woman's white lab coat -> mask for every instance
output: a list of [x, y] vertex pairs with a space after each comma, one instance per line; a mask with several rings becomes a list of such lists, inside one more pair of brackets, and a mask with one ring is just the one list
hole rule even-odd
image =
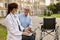
[[[21, 26], [18, 18], [19, 17], [15, 18], [14, 19], [14, 15], [11, 13], [9, 14], [8, 14], [5, 20], [5, 25], [7, 28], [8, 33], [7, 36], [7, 40], [22, 40], [22, 32], [24, 28]], [[18, 20], [21, 30], [22, 31], [19, 31], [18, 22], [17, 24], [16, 18]]]

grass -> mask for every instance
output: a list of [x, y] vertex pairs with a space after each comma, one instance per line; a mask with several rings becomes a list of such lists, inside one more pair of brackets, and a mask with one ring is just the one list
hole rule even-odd
[[6, 18], [4, 17], [0, 17], [1, 18]]
[[53, 14], [50, 16], [39, 15], [39, 17], [53, 17], [60, 18], [60, 14]]
[[5, 27], [4, 26], [0, 24], [0, 40], [6, 40], [7, 31]]
[[60, 18], [60, 14], [53, 14], [52, 16]]

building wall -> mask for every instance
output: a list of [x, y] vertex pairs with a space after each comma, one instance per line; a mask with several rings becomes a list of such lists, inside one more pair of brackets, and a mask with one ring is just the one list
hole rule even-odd
[[6, 10], [0, 10], [0, 17], [5, 17], [7, 13], [6, 14]]
[[[18, 3], [19, 7], [19, 10], [17, 10], [21, 12], [22, 11], [24, 6], [29, 5], [31, 9], [31, 14], [34, 15], [44, 14], [44, 10], [46, 9], [46, 5], [47, 6], [51, 3], [56, 3], [56, 0], [3, 0], [0, 2], [4, 3], [3, 6], [5, 9], [5, 3], [8, 3], [6, 4], [14, 2]], [[4, 14], [6, 14], [5, 12]], [[47, 4], [47, 2], [48, 2], [48, 3]], [[7, 7], [6, 6], [6, 8], [7, 8]]]

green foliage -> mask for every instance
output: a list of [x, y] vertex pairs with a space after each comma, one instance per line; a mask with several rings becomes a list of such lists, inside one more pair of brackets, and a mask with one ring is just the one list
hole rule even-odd
[[50, 4], [47, 8], [50, 10], [52, 10], [56, 9], [55, 4]]
[[57, 11], [60, 11], [60, 3], [57, 3], [56, 6]]
[[60, 3], [55, 3], [57, 4], [49, 4], [51, 5], [47, 6], [48, 10], [53, 11], [51, 12], [56, 13], [60, 12]]
[[48, 16], [46, 15], [47, 16], [41, 15], [38, 17], [53, 17], [60, 18], [60, 13], [56, 14], [58, 13], [54, 14], [56, 13], [52, 14], [51, 16]]

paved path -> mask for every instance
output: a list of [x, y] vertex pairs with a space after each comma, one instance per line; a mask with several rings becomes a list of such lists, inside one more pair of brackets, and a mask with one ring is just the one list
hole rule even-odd
[[[37, 16], [32, 16], [33, 25], [35, 28], [39, 26], [41, 28], [41, 24], [38, 23], [40, 23], [43, 22], [43, 18], [41, 18]], [[43, 40], [54, 40], [54, 37], [50, 36], [50, 35], [46, 36]], [[39, 29], [36, 32], [37, 33], [36, 40], [39, 40], [41, 31]], [[57, 25], [59, 25], [60, 26], [59, 24], [60, 24], [60, 18], [58, 18], [56, 19]], [[59, 35], [60, 35], [60, 32], [59, 31], [60, 31], [60, 27], [59, 28], [58, 32], [59, 32]], [[54, 34], [54, 32], [52, 34]], [[60, 37], [59, 38], [60, 38]], [[60, 40], [60, 39], [59, 40]]]
[[3, 21], [4, 23], [4, 19], [2, 18], [0, 18], [0, 24], [4, 24]]
[[[40, 28], [41, 26], [39, 23], [43, 22], [43, 18], [41, 18], [37, 16], [32, 16], [33, 28], [33, 30], [38, 27]], [[39, 40], [40, 38], [40, 33], [41, 33], [40, 29], [37, 29], [36, 32], [36, 40]], [[49, 35], [47, 36], [42, 40], [53, 40], [55, 38]], [[60, 18], [57, 18], [56, 20], [58, 25], [60, 26], [59, 23], [60, 25]], [[5, 20], [1, 19], [0, 18], [0, 23], [4, 24], [3, 21]], [[60, 28], [59, 26], [59, 30], [60, 32]], [[54, 33], [55, 32], [51, 33], [54, 34]], [[60, 36], [60, 33], [59, 34]]]

